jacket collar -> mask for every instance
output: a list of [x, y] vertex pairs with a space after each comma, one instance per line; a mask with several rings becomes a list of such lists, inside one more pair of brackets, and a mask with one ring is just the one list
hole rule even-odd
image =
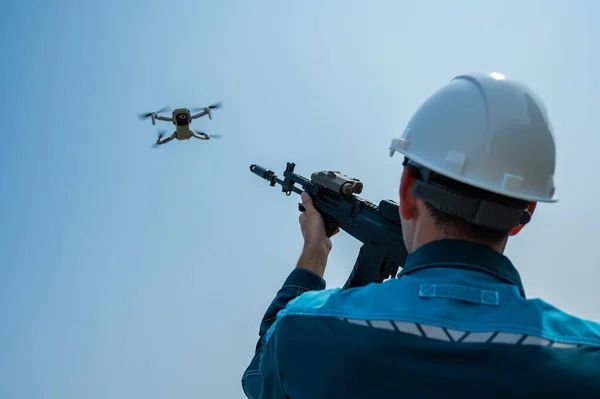
[[468, 241], [449, 239], [444, 239], [427, 243], [411, 253], [408, 257], [404, 266], [397, 277], [424, 269], [442, 267], [476, 270], [493, 276], [517, 287], [524, 298], [526, 295], [518, 272], [511, 262], [506, 256], [483, 244]]

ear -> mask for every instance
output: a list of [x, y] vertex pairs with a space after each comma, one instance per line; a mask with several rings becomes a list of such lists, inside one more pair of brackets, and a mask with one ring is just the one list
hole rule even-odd
[[[537, 202], [530, 202], [527, 208], [527, 210], [530, 214], [532, 217], [537, 204]], [[520, 232], [521, 230], [525, 225], [519, 225], [515, 227], [510, 231], [509, 236], [513, 236]]]
[[399, 211], [401, 219], [409, 220], [413, 219], [416, 215], [417, 211], [417, 203], [416, 199], [412, 194], [412, 190], [415, 179], [411, 173], [409, 168], [405, 167], [402, 174], [400, 186], [399, 191], [400, 202], [399, 207]]

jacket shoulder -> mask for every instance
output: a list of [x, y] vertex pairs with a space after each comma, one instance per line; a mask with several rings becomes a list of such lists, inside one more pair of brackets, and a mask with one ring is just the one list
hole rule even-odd
[[579, 343], [600, 347], [600, 323], [579, 317], [565, 311], [554, 305], [539, 298], [527, 300], [528, 304], [533, 308], [540, 318], [539, 323], [542, 328], [557, 339], [564, 339], [574, 341], [579, 341]]
[[290, 301], [286, 307], [282, 312], [282, 316], [288, 313], [301, 314], [304, 312], [311, 314], [328, 308], [332, 299], [336, 299], [342, 292], [341, 288], [330, 289], [317, 291], [309, 291], [304, 293]]

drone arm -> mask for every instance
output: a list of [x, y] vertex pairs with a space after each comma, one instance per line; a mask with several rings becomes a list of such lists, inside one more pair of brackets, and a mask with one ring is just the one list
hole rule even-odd
[[155, 119], [159, 120], [172, 122], [172, 118], [161, 116], [159, 115], [155, 115]]
[[206, 109], [196, 114], [191, 116], [191, 120], [196, 119], [205, 115], [209, 114], [209, 111]]
[[156, 143], [156, 144], [160, 145], [165, 144], [169, 142], [175, 138], [176, 137], [176, 133], [173, 133], [172, 135], [163, 140], [159, 138]]
[[193, 131], [191, 131], [192, 135], [198, 139], [203, 140], [208, 140], [209, 138], [209, 136], [207, 134], [203, 133], [197, 133]]

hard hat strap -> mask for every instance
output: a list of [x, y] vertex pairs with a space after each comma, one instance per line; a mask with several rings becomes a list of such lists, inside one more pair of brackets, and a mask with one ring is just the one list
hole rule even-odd
[[413, 196], [421, 199], [442, 212], [462, 218], [471, 223], [496, 230], [509, 230], [518, 225], [527, 223], [529, 221], [528, 212], [500, 204], [470, 197], [455, 193], [444, 187], [439, 186], [420, 180], [415, 180], [412, 191]]
[[519, 225], [528, 223], [531, 216], [527, 210], [504, 204], [460, 193], [432, 180], [431, 176], [433, 172], [406, 159], [403, 164], [418, 172], [412, 190], [412, 194], [442, 212], [459, 217], [471, 223], [495, 230], [507, 231]]

